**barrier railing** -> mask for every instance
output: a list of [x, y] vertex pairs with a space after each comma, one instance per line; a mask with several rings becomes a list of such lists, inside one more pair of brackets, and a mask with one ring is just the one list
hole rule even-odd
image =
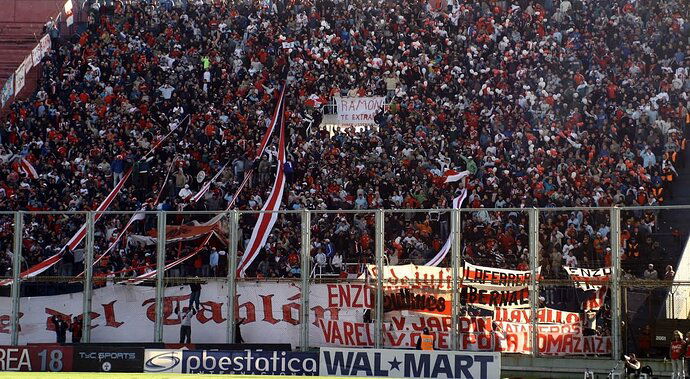
[[[578, 326], [577, 333], [599, 338], [612, 346], [591, 354], [619, 356], [629, 343], [619, 336], [632, 334], [634, 320], [621, 324], [634, 305], [629, 289], [658, 286], [649, 296], [649, 304], [634, 309], [661, 309], [661, 303], [655, 300], [668, 286], [685, 286], [680, 268], [676, 282], [630, 278], [621, 267], [621, 258], [628, 255], [630, 244], [625, 235], [632, 232], [629, 220], [621, 221], [621, 212], [655, 210], [678, 216], [690, 207], [656, 207], [489, 209], [413, 209], [309, 210], [281, 211], [262, 258], [253, 263], [246, 277], [236, 276], [239, 259], [258, 212], [247, 211], [149, 212], [0, 212], [0, 219], [5, 227], [0, 242], [12, 248], [11, 269], [3, 284], [10, 285], [8, 304], [9, 343], [26, 343], [31, 336], [19, 328], [42, 295], [81, 294], [84, 342], [92, 341], [92, 318], [113, 310], [99, 309], [112, 303], [101, 298], [104, 289], [121, 294], [130, 293], [140, 305], [151, 304], [148, 314], [155, 330], [151, 340], [159, 343], [171, 338], [168, 324], [175, 318], [171, 304], [195, 303], [181, 286], [200, 283], [209, 291], [202, 320], [214, 320], [225, 330], [223, 342], [234, 342], [239, 313], [248, 316], [262, 302], [265, 322], [295, 324], [295, 340], [303, 350], [313, 346], [316, 337], [331, 338], [334, 329], [371, 331], [370, 347], [409, 346], [417, 336], [404, 329], [432, 322], [432, 331], [444, 340], [443, 348], [458, 350], [469, 343], [462, 333], [494, 333], [496, 327], [511, 328], [503, 351], [536, 354], [529, 346], [539, 346], [542, 354], [561, 354], [547, 328], [570, 328], [552, 316], [567, 314]], [[607, 257], [570, 267], [566, 260], [559, 266], [569, 277], [554, 277], [546, 267], [554, 262], [546, 258], [550, 227], [558, 217], [572, 218], [575, 224], [579, 212], [587, 213], [585, 220], [607, 220], [596, 234], [608, 234], [607, 241], [591, 247], [592, 252], [601, 249]], [[446, 286], [420, 295], [446, 296], [444, 306], [450, 308], [436, 316], [410, 316], [404, 305], [391, 316], [391, 300], [401, 288], [392, 285], [391, 279], [374, 273], [405, 267], [418, 273], [431, 269], [442, 270], [445, 276], [429, 279], [428, 286]], [[487, 296], [501, 296], [490, 292], [492, 284], [471, 278], [477, 270], [494, 270], [497, 277], [512, 270], [531, 273], [517, 282], [496, 281], [493, 290], [504, 290], [525, 297], [515, 303], [490, 303], [484, 308], [479, 300], [485, 288]], [[73, 249], [74, 261], [59, 259], [55, 265], [35, 275], [25, 273], [35, 265], [47, 262], [48, 247], [59, 248], [79, 226], [85, 225], [84, 241]], [[467, 316], [475, 322], [486, 314], [491, 307], [493, 325], [481, 331], [462, 329]], [[426, 265], [445, 239], [451, 242], [447, 255], [439, 260], [438, 268]], [[136, 213], [141, 216], [118, 243], [118, 229]], [[126, 269], [112, 270], [102, 260], [126, 260]], [[358, 290], [370, 294], [365, 305], [355, 302]], [[287, 267], [280, 275], [266, 275], [271, 269], [283, 264]], [[581, 310], [568, 303], [584, 293], [592, 298], [578, 299]], [[283, 308], [279, 313], [269, 313], [268, 306]], [[349, 303], [329, 310], [336, 300]], [[338, 308], [341, 317], [325, 318]], [[96, 329], [98, 341], [109, 338]], [[511, 317], [497, 319], [498, 310]], [[506, 251], [500, 245], [513, 240]], [[587, 225], [582, 224], [582, 233], [587, 233]]]

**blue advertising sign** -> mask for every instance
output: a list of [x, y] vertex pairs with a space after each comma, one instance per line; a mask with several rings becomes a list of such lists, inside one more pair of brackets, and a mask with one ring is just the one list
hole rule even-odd
[[359, 376], [425, 378], [472, 378], [490, 379], [500, 377], [501, 368], [500, 359], [500, 353], [480, 352], [451, 352], [435, 351], [356, 349], [332, 348], [321, 348], [320, 359], [320, 376]]
[[318, 375], [319, 365], [319, 357], [317, 353], [275, 351], [258, 351], [254, 350], [234, 351], [215, 351], [159, 350], [147, 349], [145, 357], [144, 372], [166, 372], [185, 373], [218, 374], [267, 375], [284, 375], [313, 376]]

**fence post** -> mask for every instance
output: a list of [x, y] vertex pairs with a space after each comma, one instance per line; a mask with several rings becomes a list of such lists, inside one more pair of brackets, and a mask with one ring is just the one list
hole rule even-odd
[[84, 271], [85, 273], [83, 287], [83, 298], [82, 329], [82, 342], [86, 343], [90, 343], [91, 318], [90, 315], [92, 307], [93, 281], [94, 242], [94, 213], [90, 211], [87, 214], [87, 222], [86, 247], [84, 255]]
[[234, 210], [228, 214], [229, 220], [229, 248], [227, 253], [228, 265], [228, 271], [227, 275], [228, 285], [228, 304], [227, 315], [228, 325], [226, 343], [235, 343], [235, 310], [236, 288], [237, 252], [237, 244], [239, 235], [238, 231], [239, 223], [239, 212]]
[[300, 341], [301, 351], [306, 351], [309, 347], [309, 306], [310, 268], [311, 257], [310, 253], [311, 239], [311, 212], [304, 208], [301, 212], [301, 285], [300, 308]]
[[375, 339], [375, 348], [379, 349], [383, 347], [383, 333], [382, 329], [383, 325], [383, 285], [384, 267], [383, 263], [384, 243], [384, 218], [385, 214], [383, 209], [376, 210], [375, 222], [375, 259], [377, 270], [377, 274], [375, 312], [375, 331], [374, 335]]
[[620, 237], [621, 233], [620, 220], [620, 208], [614, 207], [610, 209], [611, 232], [611, 250], [612, 265], [611, 288], [611, 320], [612, 326], [611, 330], [612, 338], [612, 355], [614, 359], [618, 359], [621, 354], [621, 332], [620, 328], [621, 322], [621, 299], [620, 276]]
[[164, 285], [166, 242], [166, 213], [163, 211], [157, 211], [157, 254], [156, 275], [155, 322], [155, 342], [163, 342], [163, 301], [165, 288]]
[[21, 265], [22, 245], [23, 216], [24, 214], [22, 211], [14, 212], [14, 224], [12, 268], [12, 275], [11, 296], [12, 300], [11, 329], [11, 344], [14, 346], [18, 345], [19, 331], [20, 296], [21, 283], [20, 280]]
[[528, 218], [529, 222], [529, 264], [531, 272], [529, 287], [530, 307], [530, 322], [532, 326], [532, 331], [530, 335], [531, 355], [534, 357], [539, 356], [537, 320], [538, 305], [539, 299], [539, 287], [537, 281], [539, 262], [539, 253], [538, 249], [539, 243], [539, 211], [536, 207], [529, 210]]
[[450, 214], [451, 218], [450, 221], [452, 241], [451, 248], [451, 264], [453, 280], [452, 281], [452, 290], [451, 323], [451, 350], [458, 350], [458, 318], [460, 301], [459, 300], [459, 278], [463, 273], [462, 259], [461, 254], [460, 243], [461, 231], [460, 233], [461, 219], [460, 220], [461, 214], [458, 209], [452, 209]]

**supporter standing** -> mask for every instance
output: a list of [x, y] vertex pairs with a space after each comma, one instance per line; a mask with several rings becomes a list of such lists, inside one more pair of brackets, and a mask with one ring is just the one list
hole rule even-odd
[[187, 343], [191, 343], [191, 324], [192, 318], [196, 315], [196, 311], [191, 307], [184, 307], [180, 314], [179, 305], [175, 309], [175, 313], [179, 316], [180, 320], [180, 343], [183, 344]]
[[670, 346], [669, 353], [671, 361], [672, 367], [672, 379], [685, 379], [685, 365], [684, 358], [686, 351], [686, 343], [681, 332], [676, 329], [673, 333], [673, 339]]

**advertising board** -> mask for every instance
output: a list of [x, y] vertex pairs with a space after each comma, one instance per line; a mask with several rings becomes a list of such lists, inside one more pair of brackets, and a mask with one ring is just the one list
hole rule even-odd
[[319, 374], [318, 353], [300, 352], [272, 351], [240, 350], [232, 351], [198, 350], [174, 350], [146, 349], [143, 365], [144, 372], [186, 373], [195, 374], [226, 374], [259, 375], [313, 376]]
[[321, 348], [320, 355], [320, 375], [343, 376], [396, 377], [419, 378], [472, 378], [491, 379], [500, 377], [501, 367], [499, 353], [472, 352], [451, 352], [407, 350], [354, 349], [332, 348]]
[[63, 371], [72, 371], [73, 365], [72, 366], [73, 351], [72, 347], [68, 347], [55, 345], [38, 345], [36, 346], [0, 346], [0, 371], [44, 371], [60, 372]]
[[139, 347], [112, 347], [81, 345], [75, 345], [74, 350], [73, 363], [74, 371], [83, 372], [141, 372], [144, 361], [144, 349]]

